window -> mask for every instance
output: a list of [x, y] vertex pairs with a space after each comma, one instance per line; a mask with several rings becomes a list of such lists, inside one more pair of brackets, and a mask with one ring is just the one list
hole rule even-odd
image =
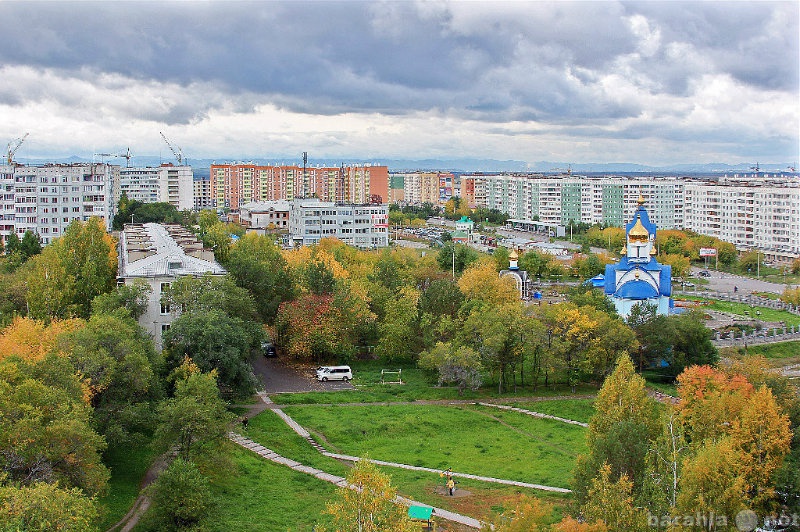
[[160, 311], [162, 315], [170, 314], [170, 307], [169, 303], [165, 303], [164, 298], [164, 294], [170, 288], [170, 283], [161, 283], [160, 287], [161, 299], [161, 304]]

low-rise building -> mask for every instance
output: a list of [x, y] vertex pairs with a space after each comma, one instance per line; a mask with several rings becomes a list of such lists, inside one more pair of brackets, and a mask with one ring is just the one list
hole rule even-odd
[[292, 210], [291, 202], [283, 201], [271, 201], [267, 202], [252, 202], [245, 204], [240, 207], [239, 218], [239, 223], [246, 228], [247, 232], [255, 232], [261, 234], [271, 231], [288, 231], [290, 214]]
[[205, 249], [195, 235], [179, 225], [148, 224], [128, 224], [120, 234], [119, 251], [118, 283], [131, 285], [137, 278], [148, 282], [151, 290], [148, 299], [147, 310], [139, 319], [139, 324], [152, 335], [156, 348], [160, 350], [162, 346], [162, 334], [167, 330], [178, 313], [162, 302], [162, 295], [176, 278], [189, 275], [200, 276], [209, 273], [213, 275], [225, 275], [226, 271], [214, 260], [213, 252]]
[[296, 246], [317, 244], [322, 238], [331, 237], [336, 238], [347, 244], [364, 249], [370, 249], [388, 246], [388, 207], [384, 205], [367, 205], [337, 204], [333, 202], [324, 202], [317, 199], [298, 199], [291, 202], [292, 208], [289, 218], [289, 239], [292, 245]]

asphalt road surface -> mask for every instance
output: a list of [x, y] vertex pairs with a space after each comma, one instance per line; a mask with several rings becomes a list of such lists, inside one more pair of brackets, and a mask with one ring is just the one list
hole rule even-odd
[[287, 363], [279, 357], [270, 358], [259, 356], [253, 362], [253, 368], [256, 375], [262, 384], [265, 393], [278, 393], [349, 390], [354, 388], [349, 382], [337, 381], [321, 382], [317, 381], [314, 373], [316, 368], [311, 366], [303, 366]]
[[[709, 290], [733, 294], [746, 295], [752, 292], [766, 292], [778, 294], [782, 294], [786, 285], [768, 282], [759, 280], [716, 271], [709, 269], [711, 277], [707, 277], [708, 283], [707, 287]], [[699, 278], [698, 273], [704, 268], [692, 267], [692, 275]], [[738, 292], [733, 290], [738, 287]]]

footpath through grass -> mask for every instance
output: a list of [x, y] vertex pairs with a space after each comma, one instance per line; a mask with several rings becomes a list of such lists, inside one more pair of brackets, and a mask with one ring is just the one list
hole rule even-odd
[[340, 406], [307, 408], [291, 407], [284, 410], [307, 429], [323, 434], [330, 447], [345, 454], [444, 470], [450, 466], [454, 471], [561, 487], [568, 487], [576, 455], [585, 449], [585, 429], [555, 421], [534, 418], [519, 413], [483, 410], [474, 407], [422, 406], [389, 405], [391, 406], [348, 407]]
[[212, 480], [212, 492], [216, 501], [216, 514], [209, 527], [212, 532], [251, 532], [291, 530], [295, 532], [312, 532], [315, 525], [326, 524], [327, 520], [322, 514], [326, 504], [333, 496], [337, 486], [311, 476], [268, 461], [251, 452], [231, 443], [228, 455], [234, 466], [224, 477]]
[[100, 530], [106, 530], [125, 516], [132, 506], [139, 494], [142, 479], [155, 458], [155, 454], [148, 444], [134, 446], [109, 446], [104, 456], [104, 462], [111, 472], [108, 493], [99, 500], [104, 511], [100, 525]]
[[774, 367], [778, 367], [798, 363], [800, 363], [800, 341], [785, 342], [766, 344], [749, 345], [746, 349], [742, 346], [725, 348], [720, 350], [720, 357], [740, 357], [748, 355], [760, 355], [765, 357]]
[[796, 325], [800, 325], [800, 316], [785, 311], [756, 306], [738, 302], [724, 301], [704, 298], [687, 296], [685, 300], [707, 302], [708, 304], [700, 308], [725, 312], [736, 315], [744, 319], [757, 319], [761, 321], [774, 322], [785, 322], [787, 326]]

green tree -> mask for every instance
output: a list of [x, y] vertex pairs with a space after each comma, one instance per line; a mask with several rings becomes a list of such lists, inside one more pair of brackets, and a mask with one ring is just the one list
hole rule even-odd
[[280, 304], [293, 298], [294, 294], [293, 284], [286, 261], [281, 254], [279, 249], [269, 238], [253, 234], [247, 234], [233, 245], [225, 266], [233, 277], [237, 285], [248, 290], [256, 302], [257, 309], [262, 321], [268, 323], [273, 323]]
[[670, 317], [675, 334], [672, 339], [672, 348], [668, 353], [666, 359], [669, 364], [668, 372], [673, 375], [678, 375], [685, 368], [691, 365], [715, 364], [718, 359], [718, 353], [712, 342], [712, 331], [706, 327], [699, 312], [691, 312]]
[[177, 367], [187, 357], [191, 358], [203, 372], [217, 371], [219, 387], [226, 396], [247, 396], [255, 390], [256, 381], [249, 363], [252, 347], [252, 339], [248, 328], [241, 319], [233, 317], [219, 310], [195, 310], [184, 313], [172, 322], [170, 329], [164, 333], [165, 359], [168, 368]]
[[434, 370], [438, 371], [438, 385], [453, 383], [457, 386], [460, 396], [468, 388], [474, 390], [478, 389], [482, 383], [481, 373], [483, 369], [479, 353], [473, 349], [466, 347], [455, 348], [449, 343], [445, 344], [440, 342], [430, 350], [422, 352], [419, 359], [419, 366], [424, 369]]
[[623, 473], [616, 481], [612, 480], [612, 467], [605, 463], [600, 469], [598, 477], [593, 478], [586, 503], [581, 508], [588, 521], [601, 521], [606, 524], [610, 532], [634, 532], [647, 530], [647, 520], [645, 515], [634, 507], [633, 482]]
[[445, 244], [440, 250], [437, 256], [437, 261], [441, 269], [449, 272], [455, 264], [455, 275], [460, 275], [466, 268], [476, 261], [479, 257], [478, 253], [473, 249], [462, 244], [456, 244], [451, 241]]
[[609, 468], [609, 481], [614, 483], [624, 476], [632, 482], [634, 495], [638, 495], [641, 490], [645, 468], [645, 459], [649, 444], [658, 434], [658, 417], [654, 401], [647, 396], [644, 379], [636, 373], [630, 357], [623, 355], [618, 358], [616, 369], [606, 380], [598, 395], [595, 405], [596, 411], [589, 424], [588, 442], [588, 453], [579, 457], [575, 470], [574, 491], [578, 503], [583, 505], [589, 500], [592, 483], [603, 465], [607, 464]]
[[87, 497], [79, 488], [62, 488], [57, 485], [44, 482], [36, 482], [28, 486], [0, 486], [0, 530], [7, 532], [17, 531], [36, 532], [96, 532], [99, 513], [95, 498]]
[[149, 294], [152, 290], [149, 284], [143, 279], [134, 279], [132, 284], [119, 285], [111, 292], [97, 296], [92, 300], [92, 314], [110, 314], [119, 309], [124, 309], [134, 320], [138, 320], [147, 310], [148, 298]]
[[182, 458], [176, 458], [148, 489], [151, 500], [151, 505], [147, 518], [147, 522], [160, 530], [171, 531], [204, 531], [213, 514], [214, 506], [209, 479], [203, 475], [195, 464]]
[[163, 401], [158, 410], [160, 423], [156, 431], [156, 442], [165, 448], [175, 445], [180, 458], [188, 461], [204, 456], [209, 456], [218, 451], [220, 446], [226, 439], [229, 425], [235, 417], [227, 411], [225, 403], [220, 398], [216, 380], [216, 372], [202, 373], [196, 365], [187, 360], [173, 373], [177, 378], [174, 398]]
[[7, 474], [9, 480], [27, 485], [37, 482], [60, 482], [66, 487], [77, 487], [92, 495], [103, 492], [110, 474], [100, 460], [100, 454], [105, 447], [105, 440], [92, 429], [91, 409], [83, 402], [81, 383], [67, 359], [50, 355], [37, 362], [26, 363], [15, 357], [0, 361], [0, 472]]
[[356, 531], [361, 532], [410, 532], [417, 529], [408, 517], [404, 508], [395, 503], [396, 490], [391, 484], [391, 478], [377, 469], [373, 463], [365, 459], [360, 459], [347, 476], [347, 485], [338, 489], [335, 498], [326, 506], [325, 513], [332, 517], [334, 529], [338, 532]]
[[98, 218], [93, 218], [86, 222], [75, 221], [70, 224], [62, 236], [49, 245], [32, 260], [33, 264], [27, 279], [29, 314], [33, 317], [40, 319], [75, 316], [86, 318], [90, 315], [92, 301], [96, 296], [112, 291], [115, 285], [117, 265], [117, 259], [115, 242], [106, 232], [102, 221]]
[[27, 260], [34, 256], [40, 254], [42, 249], [39, 236], [35, 233], [33, 231], [27, 230], [24, 234], [18, 248], [25, 260]]
[[90, 393], [90, 403], [94, 410], [94, 418], [97, 427], [108, 441], [118, 443], [141, 443], [154, 427], [153, 406], [163, 395], [162, 386], [157, 374], [161, 360], [156, 354], [151, 340], [145, 331], [125, 312], [120, 309], [110, 314], [95, 314], [82, 328], [58, 336], [58, 347], [66, 352]]

